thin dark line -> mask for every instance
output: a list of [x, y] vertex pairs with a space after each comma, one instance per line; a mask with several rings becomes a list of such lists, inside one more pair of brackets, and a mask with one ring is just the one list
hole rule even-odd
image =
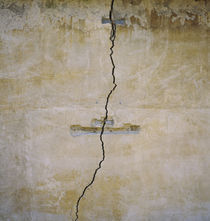
[[110, 97], [113, 92], [117, 86], [115, 76], [115, 66], [113, 58], [113, 49], [115, 45], [114, 43], [116, 36], [116, 25], [113, 20], [113, 10], [114, 0], [112, 0], [109, 14], [109, 18], [111, 23], [111, 29], [110, 40], [112, 44], [112, 45], [110, 48], [111, 53], [110, 54], [110, 58], [112, 65], [112, 71], [113, 83], [114, 85], [107, 96], [105, 106], [105, 116], [103, 120], [103, 124], [101, 129], [100, 138], [101, 143], [102, 151], [103, 156], [101, 161], [99, 162], [98, 166], [95, 170], [91, 181], [84, 189], [82, 193], [79, 197], [77, 201], [76, 208], [76, 216], [75, 221], [77, 221], [79, 217], [78, 212], [79, 214], [79, 207], [81, 199], [83, 198], [87, 189], [94, 183], [98, 170], [101, 169], [101, 166], [103, 162], [105, 159], [105, 150], [103, 138], [104, 131], [107, 119], [108, 119], [108, 106]]

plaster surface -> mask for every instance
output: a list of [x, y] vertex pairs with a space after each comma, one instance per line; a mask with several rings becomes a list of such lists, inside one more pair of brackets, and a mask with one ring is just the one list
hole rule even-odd
[[[207, 1], [177, 1], [115, 0], [115, 18], [125, 18], [126, 25], [117, 27], [117, 34], [114, 51], [116, 81], [118, 86], [111, 98], [109, 106], [109, 114], [114, 120], [116, 127], [122, 127], [125, 123], [139, 125], [141, 129], [139, 134], [110, 134], [104, 135], [106, 159], [93, 185], [87, 192], [80, 206], [79, 221], [210, 221], [210, 178], [209, 169], [210, 165], [209, 150], [210, 143], [209, 92], [208, 51], [209, 7]], [[72, 221], [75, 217], [75, 208], [76, 202], [84, 187], [91, 179], [93, 172], [101, 158], [101, 147], [99, 135], [71, 136], [70, 125], [90, 126], [91, 119], [101, 119], [105, 114], [104, 108], [106, 97], [112, 86], [111, 65], [109, 56], [110, 40], [110, 24], [102, 24], [101, 17], [108, 17], [110, 1], [83, 0], [77, 1], [64, 1], [50, 0], [29, 1], [24, 0], [14, 1], [5, 0], [0, 2], [0, 177], [0, 221]]]

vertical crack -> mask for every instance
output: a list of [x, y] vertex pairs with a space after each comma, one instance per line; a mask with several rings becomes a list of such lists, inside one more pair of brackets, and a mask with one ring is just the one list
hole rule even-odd
[[79, 197], [76, 204], [76, 216], [75, 221], [77, 221], [79, 217], [79, 210], [80, 202], [84, 196], [88, 188], [94, 183], [98, 170], [101, 169], [101, 166], [103, 162], [105, 159], [105, 150], [103, 138], [104, 131], [108, 117], [108, 106], [110, 97], [116, 88], [117, 86], [115, 76], [115, 66], [113, 58], [113, 49], [115, 45], [116, 31], [116, 24], [114, 23], [113, 16], [113, 12], [114, 0], [112, 0], [111, 3], [109, 15], [109, 17], [111, 25], [111, 30], [110, 39], [112, 46], [111, 44], [110, 51], [110, 58], [112, 65], [112, 81], [114, 86], [113, 87], [108, 94], [106, 100], [105, 107], [105, 115], [104, 117], [100, 135], [101, 146], [102, 150], [102, 158], [94, 172], [92, 179], [89, 184], [85, 186], [82, 193]]

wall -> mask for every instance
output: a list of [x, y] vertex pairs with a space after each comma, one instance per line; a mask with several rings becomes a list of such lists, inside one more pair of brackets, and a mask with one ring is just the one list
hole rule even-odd
[[[79, 221], [187, 221], [210, 221], [209, 131], [209, 97], [208, 83], [209, 79], [208, 68], [208, 18], [209, 14], [207, 1], [176, 0], [114, 0], [114, 18], [125, 18], [126, 26], [117, 26], [117, 33], [114, 50], [115, 71], [117, 87], [110, 100], [109, 107], [109, 114], [115, 121], [114, 127], [120, 127], [125, 123], [140, 125], [141, 129], [139, 134], [126, 134], [122, 135], [112, 134], [104, 135], [106, 158], [92, 186], [86, 193], [80, 205]], [[107, 95], [112, 87], [112, 66], [110, 60], [110, 24], [102, 24], [101, 19], [108, 16], [110, 8], [110, 1], [82, 0], [75, 1], [59, 0], [19, 1], [5, 0], [0, 2], [0, 163], [0, 221], [61, 221], [74, 220], [76, 202], [83, 189], [90, 181], [94, 171], [102, 157], [99, 135], [85, 135], [74, 137], [70, 134], [70, 125], [90, 126], [91, 120], [103, 117], [105, 113], [104, 107]]]

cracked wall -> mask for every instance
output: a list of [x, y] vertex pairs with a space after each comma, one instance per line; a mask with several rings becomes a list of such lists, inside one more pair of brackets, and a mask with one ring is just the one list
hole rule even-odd
[[[104, 136], [106, 159], [93, 185], [87, 192], [80, 206], [80, 221], [91, 221], [188, 220], [210, 220], [209, 162], [209, 129], [208, 50], [209, 6], [207, 1], [143, 0], [115, 0], [114, 15], [116, 19], [124, 18], [126, 25], [117, 27], [114, 54], [116, 79], [118, 86], [110, 100], [109, 112], [118, 128], [127, 123], [141, 126], [140, 134], [108, 134]], [[109, 17], [110, 1], [83, 0], [77, 1], [58, 0], [16, 1], [2, 0], [0, 4], [0, 144], [1, 151], [0, 160], [0, 220], [9, 220], [66, 221], [75, 219], [75, 207], [79, 196], [91, 177], [101, 158], [101, 144], [98, 135], [91, 135], [72, 137], [69, 130], [70, 125], [90, 126], [91, 119], [100, 119], [104, 114], [104, 105], [112, 84], [110, 53], [110, 24], [102, 24], [102, 17]]]

